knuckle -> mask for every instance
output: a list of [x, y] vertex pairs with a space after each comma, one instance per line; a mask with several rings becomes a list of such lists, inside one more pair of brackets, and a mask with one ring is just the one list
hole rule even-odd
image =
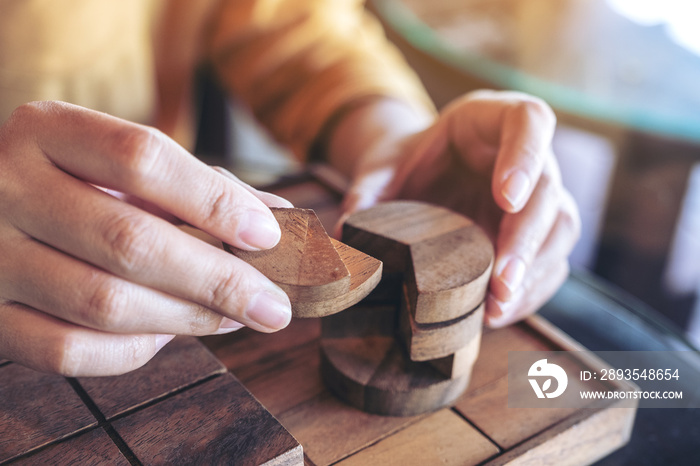
[[87, 349], [81, 337], [73, 332], [67, 332], [56, 339], [53, 343], [54, 349], [50, 351], [47, 360], [48, 367], [51, 372], [55, 372], [68, 377], [75, 377], [83, 375], [82, 371], [85, 364], [85, 359], [87, 356]]
[[136, 369], [142, 366], [150, 360], [154, 355], [154, 349], [149, 337], [145, 336], [133, 336], [128, 338], [121, 346], [120, 359], [114, 363], [122, 368], [120, 372], [128, 372]]
[[157, 245], [157, 239], [153, 223], [146, 215], [138, 214], [129, 214], [117, 216], [111, 219], [104, 228], [104, 234], [109, 253], [108, 262], [114, 273], [125, 275], [138, 274], [146, 264], [149, 255]]
[[233, 208], [237, 205], [236, 199], [236, 195], [222, 183], [214, 183], [210, 189], [207, 197], [208, 201], [203, 204], [205, 210], [203, 213], [203, 227], [208, 228], [221, 224], [222, 220], [231, 216]]
[[54, 104], [51, 102], [30, 102], [21, 105], [14, 109], [7, 120], [7, 125], [18, 125], [22, 126], [35, 121], [42, 115], [49, 111]]
[[206, 306], [211, 309], [239, 309], [242, 292], [245, 288], [241, 277], [235, 273], [229, 273], [221, 279], [214, 281], [212, 286], [206, 290]]
[[544, 122], [553, 127], [556, 123], [556, 115], [550, 106], [540, 98], [532, 96], [528, 96], [528, 98], [518, 102], [515, 107], [517, 111], [530, 118], [536, 118]]
[[189, 322], [189, 330], [191, 335], [208, 335], [218, 330], [223, 317], [202, 306], [198, 306], [192, 313]]
[[109, 142], [114, 152], [118, 157], [118, 171], [117, 175], [125, 185], [130, 186], [146, 182], [153, 173], [162, 152], [166, 136], [155, 128], [133, 125], [125, 125], [113, 130], [109, 138]]
[[123, 330], [129, 321], [128, 317], [129, 311], [129, 297], [126, 287], [111, 280], [104, 280], [94, 290], [84, 311], [83, 317], [84, 321], [99, 329], [115, 331], [118, 330]]
[[582, 228], [582, 222], [577, 205], [575, 201], [568, 191], [564, 191], [562, 198], [562, 207], [560, 210], [560, 218], [562, 222], [564, 222], [565, 227], [577, 241], [580, 236]]

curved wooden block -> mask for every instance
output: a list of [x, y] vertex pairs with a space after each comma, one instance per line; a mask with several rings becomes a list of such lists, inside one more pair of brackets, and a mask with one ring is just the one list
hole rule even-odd
[[393, 334], [397, 310], [391, 306], [381, 307], [367, 307], [357, 306], [341, 313], [322, 319], [321, 360], [322, 377], [327, 386], [339, 397], [357, 408], [369, 413], [394, 416], [410, 416], [433, 411], [452, 404], [466, 389], [470, 377], [469, 373], [453, 378], [427, 362], [416, 362], [411, 360]]
[[350, 247], [337, 240], [331, 238], [331, 241], [348, 270], [350, 274], [350, 285], [347, 292], [323, 301], [298, 301], [292, 303], [294, 316], [303, 318], [310, 317], [321, 317], [331, 315], [346, 309], [358, 303], [370, 293], [380, 282], [382, 275], [382, 262]]
[[412, 312], [407, 308], [409, 304], [406, 295], [399, 316], [399, 334], [404, 343], [410, 358], [414, 361], [425, 361], [448, 357], [457, 352], [475, 340], [480, 340], [483, 322], [484, 310], [484, 302], [468, 313], [451, 321], [428, 324], [421, 324], [414, 321]]
[[258, 251], [244, 251], [225, 244], [226, 250], [252, 265], [286, 292], [291, 301], [293, 316], [298, 317], [320, 317], [338, 312], [358, 302], [368, 294], [380, 282], [382, 271], [382, 262], [329, 237], [313, 210], [292, 208], [270, 208], [280, 225], [282, 236], [277, 246], [268, 250]]
[[343, 227], [343, 242], [383, 261], [385, 273], [400, 272], [404, 274], [413, 316], [416, 323], [427, 324], [449, 321], [465, 315], [473, 310], [484, 300], [493, 263], [494, 252], [492, 244], [482, 229], [468, 218], [444, 208], [416, 201], [393, 201], [377, 205], [370, 209], [356, 213], [349, 217]]

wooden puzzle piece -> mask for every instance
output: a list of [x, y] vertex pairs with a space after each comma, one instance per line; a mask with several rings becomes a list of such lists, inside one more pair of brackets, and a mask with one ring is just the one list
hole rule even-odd
[[382, 262], [350, 247], [337, 240], [331, 238], [331, 241], [348, 270], [350, 274], [350, 286], [346, 292], [326, 300], [313, 302], [303, 301], [293, 303], [294, 317], [320, 317], [334, 314], [357, 303], [367, 296], [377, 285], [380, 281], [382, 276]]
[[195, 338], [179, 336], [167, 345], [152, 359], [140, 369], [119, 376], [105, 377], [86, 377], [77, 379], [79, 383], [95, 403], [105, 418], [109, 420], [115, 416], [164, 396], [216, 374], [226, 373], [226, 367]]
[[451, 321], [429, 324], [420, 324], [414, 321], [413, 314], [410, 309], [411, 304], [407, 295], [407, 287], [404, 287], [404, 297], [399, 314], [399, 323], [398, 328], [400, 337], [406, 348], [411, 359], [415, 361], [425, 361], [447, 357], [454, 353], [471, 344], [473, 340], [480, 338], [484, 312], [484, 303], [480, 304], [470, 312]]
[[450, 410], [441, 410], [376, 443], [337, 464], [339, 466], [354, 466], [400, 464], [433, 465], [473, 465], [480, 464], [499, 453], [499, 449], [474, 427], [465, 422], [456, 414]]
[[271, 249], [260, 251], [244, 251], [225, 244], [225, 249], [255, 267], [284, 290], [290, 298], [293, 315], [297, 317], [320, 317], [338, 312], [358, 302], [368, 294], [380, 280], [382, 269], [381, 262], [359, 251], [329, 237], [313, 210], [290, 208], [270, 208], [281, 226], [282, 236], [278, 245]]
[[448, 356], [441, 358], [427, 361], [434, 367], [446, 376], [452, 378], [459, 378], [471, 374], [474, 366], [479, 354], [481, 339], [481, 333], [471, 340], [467, 345]]
[[382, 307], [365, 307], [359, 306], [332, 316], [325, 317], [322, 321], [321, 358], [321, 371], [324, 382], [339, 397], [354, 406], [369, 413], [393, 416], [410, 416], [432, 411], [451, 404], [461, 395], [469, 381], [468, 373], [459, 378], [450, 378], [428, 363], [412, 361], [394, 335], [396, 316], [396, 309], [390, 306]]
[[0, 423], [0, 463], [52, 442], [66, 437], [93, 426], [97, 425], [97, 421], [64, 377], [38, 372], [13, 363], [0, 367]]
[[142, 464], [221, 464], [302, 466], [304, 461], [302, 447], [286, 429], [254, 398], [232, 374], [227, 373], [113, 422], [113, 427]]
[[385, 273], [404, 273], [415, 323], [428, 324], [449, 321], [462, 316], [476, 308], [484, 299], [493, 262], [493, 246], [483, 231], [469, 219], [447, 209], [415, 201], [392, 201], [349, 216], [343, 228], [343, 241], [348, 244], [384, 262]]
[[322, 301], [348, 292], [350, 284], [350, 274], [320, 222], [313, 211], [308, 209], [271, 208], [272, 212], [279, 224], [282, 234], [279, 244], [271, 249], [259, 251], [246, 251], [231, 247], [228, 248], [230, 252], [252, 265], [283, 289], [292, 301]]
[[40, 450], [36, 453], [10, 463], [14, 466], [60, 465], [94, 465], [127, 466], [131, 464], [128, 460], [112, 441], [106, 432], [101, 428], [95, 428], [83, 434]]

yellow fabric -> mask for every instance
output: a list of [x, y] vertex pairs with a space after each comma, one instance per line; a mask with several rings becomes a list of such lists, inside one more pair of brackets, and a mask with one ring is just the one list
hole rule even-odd
[[378, 24], [366, 14], [360, 0], [79, 0], [0, 0], [0, 121], [4, 121], [15, 107], [30, 100], [64, 100], [139, 122], [155, 124], [188, 147], [190, 141], [192, 71], [204, 60], [212, 61], [225, 87], [247, 105], [276, 138], [303, 158], [326, 121], [335, 113], [360, 99], [378, 96], [397, 97], [417, 106], [430, 107], [430, 102], [416, 78], [393, 48], [388, 45]]

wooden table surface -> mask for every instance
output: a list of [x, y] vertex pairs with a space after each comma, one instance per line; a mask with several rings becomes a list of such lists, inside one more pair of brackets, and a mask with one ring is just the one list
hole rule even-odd
[[[467, 391], [453, 407], [415, 417], [390, 417], [367, 414], [343, 403], [325, 388], [320, 376], [320, 319], [295, 319], [288, 328], [275, 334], [260, 334], [245, 328], [232, 334], [199, 338], [179, 337], [144, 367], [123, 377], [72, 379], [38, 373], [9, 362], [0, 362], [0, 464], [305, 464], [309, 465], [428, 464], [464, 465], [485, 464], [588, 464], [624, 445], [629, 437], [636, 407], [621, 401], [595, 404], [585, 408], [508, 408], [508, 351], [581, 350], [579, 346], [542, 319], [534, 318], [507, 328], [484, 333], [480, 353]], [[310, 178], [275, 190], [299, 207], [314, 208], [327, 228], [338, 218], [337, 194]], [[591, 363], [582, 353], [574, 353], [564, 364], [572, 365], [571, 370], [589, 368]], [[531, 390], [527, 383], [516, 389]]]

